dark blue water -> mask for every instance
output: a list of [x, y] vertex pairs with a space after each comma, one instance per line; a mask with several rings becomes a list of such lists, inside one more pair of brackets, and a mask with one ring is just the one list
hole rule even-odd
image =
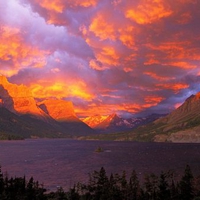
[[[124, 169], [129, 174], [134, 168], [141, 179], [145, 174], [151, 172], [159, 174], [162, 171], [172, 169], [177, 172], [177, 176], [181, 175], [186, 165], [189, 164], [196, 175], [200, 175], [200, 144], [181, 144], [159, 143], [148, 143], [126, 142], [94, 141], [82, 141], [63, 139], [39, 139], [37, 140], [11, 141], [0, 141], [0, 163], [3, 172], [8, 172], [9, 176], [21, 176], [26, 175], [28, 178], [32, 176], [47, 188], [54, 191], [59, 185], [66, 189], [73, 185], [73, 183], [78, 181], [87, 182], [88, 178], [88, 174], [103, 167], [105, 168], [108, 174], [112, 173], [121, 173]], [[99, 153], [95, 153], [95, 149], [99, 146], [103, 148], [105, 152]]]

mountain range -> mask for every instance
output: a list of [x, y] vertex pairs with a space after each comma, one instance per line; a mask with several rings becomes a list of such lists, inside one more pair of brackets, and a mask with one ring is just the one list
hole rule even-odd
[[166, 115], [160, 114], [152, 114], [146, 117], [139, 117], [123, 118], [114, 113], [114, 114], [104, 116], [98, 115], [91, 116], [83, 119], [83, 122], [87, 124], [92, 128], [94, 129], [99, 133], [112, 133], [125, 131], [132, 130], [142, 125], [144, 125], [154, 121], [159, 118]]
[[81, 137], [87, 139], [101, 139], [124, 140], [144, 141], [165, 142], [200, 142], [200, 92], [187, 98], [183, 104], [168, 115], [163, 115], [153, 114], [147, 117], [135, 118], [123, 118], [114, 113], [114, 114], [104, 116], [96, 115], [79, 120], [74, 110], [73, 103], [69, 101], [57, 99], [44, 99], [41, 101], [35, 100], [27, 86], [13, 84], [9, 82], [5, 76], [0, 75], [0, 139], [37, 138], [61, 138], [65, 137], [70, 138], [74, 138]]
[[94, 134], [96, 132], [94, 130], [80, 120], [75, 114], [72, 102], [56, 99], [48, 99], [38, 102], [33, 98], [31, 93], [27, 87], [23, 85], [18, 85], [10, 83], [5, 76], [0, 76], [0, 137], [3, 138], [12, 137], [27, 138], [48, 137], [52, 138], [65, 137], [72, 137], [77, 136]]
[[[169, 114], [158, 119], [150, 123], [143, 125], [137, 127], [136, 129], [119, 133], [109, 134], [108, 139], [113, 140], [126, 140], [133, 141], [164, 142], [174, 142], [183, 143], [187, 142], [198, 143], [200, 142], [200, 93], [195, 94], [197, 95], [192, 95], [188, 98], [185, 101], [182, 105], [173, 111]], [[102, 135], [97, 137], [100, 139], [107, 139]]]

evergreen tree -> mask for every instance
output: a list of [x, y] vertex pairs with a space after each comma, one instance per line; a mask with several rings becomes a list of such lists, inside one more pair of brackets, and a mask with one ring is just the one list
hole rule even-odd
[[127, 187], [126, 172], [124, 171], [123, 170], [122, 175], [119, 180], [120, 186], [120, 190], [122, 195], [122, 199], [127, 199], [127, 195], [128, 195], [127, 191]]
[[67, 193], [67, 200], [80, 200], [80, 196], [77, 190], [76, 186], [74, 186], [74, 187], [70, 189]]
[[195, 196], [200, 198], [200, 176], [196, 176], [198, 177], [195, 177], [193, 182], [194, 184], [194, 194]]
[[144, 184], [145, 189], [144, 194], [146, 199], [151, 200], [156, 200], [157, 198], [157, 188], [158, 190], [157, 186], [158, 187], [157, 183], [158, 179], [156, 175], [152, 173], [150, 175], [146, 175], [145, 177]]
[[122, 199], [121, 195], [122, 196], [120, 188], [118, 181], [119, 181], [119, 175], [117, 174], [116, 173], [114, 177], [112, 173], [110, 176], [109, 183], [109, 192], [108, 190], [109, 194], [110, 200], [120, 200]]
[[192, 200], [194, 196], [193, 178], [193, 175], [189, 166], [188, 164], [185, 169], [184, 174], [180, 182], [180, 196], [181, 200]]
[[136, 173], [134, 169], [131, 174], [130, 181], [129, 179], [128, 191], [129, 195], [128, 193], [128, 199], [133, 200], [131, 199], [138, 200], [140, 197], [140, 186], [138, 178]]
[[2, 199], [4, 190], [4, 183], [3, 174], [1, 169], [1, 165], [0, 167], [0, 199]]
[[170, 198], [170, 192], [169, 185], [166, 179], [167, 174], [166, 176], [166, 174], [162, 172], [160, 176], [158, 188], [159, 188], [158, 196], [160, 200], [169, 200]]

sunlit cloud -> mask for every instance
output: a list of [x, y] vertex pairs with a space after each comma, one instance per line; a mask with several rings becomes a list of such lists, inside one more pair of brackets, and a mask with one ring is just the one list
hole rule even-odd
[[65, 98], [74, 97], [81, 98], [81, 99], [89, 101], [90, 100], [93, 98], [93, 95], [88, 92], [86, 86], [82, 81], [79, 81], [75, 83], [72, 83], [69, 85], [65, 83], [61, 82], [56, 82], [52, 84], [48, 82], [44, 83], [36, 84], [31, 84], [30, 89], [32, 93], [35, 98], [50, 98], [55, 97], [60, 99]]
[[115, 40], [116, 38], [115, 34], [115, 30], [113, 24], [109, 23], [108, 22], [105, 16], [99, 15], [97, 15], [93, 20], [89, 27], [89, 30], [93, 32], [95, 35], [96, 36], [100, 38], [100, 40], [111, 39], [111, 40]]
[[102, 63], [94, 59], [92, 59], [91, 61], [90, 59], [89, 65], [92, 69], [99, 70], [100, 70], [100, 71], [105, 69], [102, 65]]
[[194, 65], [190, 64], [191, 63], [183, 62], [176, 62], [172, 63], [169, 63], [170, 65], [174, 67], [178, 67], [184, 69], [194, 69], [198, 66]]
[[115, 48], [111, 46], [107, 46], [103, 47], [103, 48], [101, 52], [100, 52], [96, 55], [97, 59], [101, 62], [112, 66], [113, 64], [114, 66], [118, 64], [118, 61], [119, 57], [118, 53], [117, 53]]
[[200, 77], [199, 65], [200, 59], [200, 34], [199, 22], [200, 14], [199, 9], [200, 1], [194, 0], [179, 0], [175, 1], [155, 0], [100, 0], [57, 0], [53, 1], [49, 0], [8, 0], [0, 2], [0, 73], [8, 76], [10, 81], [19, 84], [23, 84], [30, 88], [34, 97], [41, 99], [54, 97], [61, 99], [65, 99], [73, 102], [78, 115], [83, 116], [98, 114], [107, 115], [112, 113], [135, 114], [161, 111], [167, 113], [192, 93], [199, 91]]
[[163, 97], [155, 96], [146, 96], [145, 98], [145, 102], [148, 104], [144, 106], [146, 107], [147, 106], [148, 107], [155, 106], [159, 103], [164, 99]]
[[165, 3], [165, 1], [161, 0], [141, 0], [135, 8], [135, 6], [132, 8], [128, 8], [125, 13], [126, 17], [131, 19], [132, 20], [133, 20], [139, 24], [144, 24], [153, 23], [153, 22], [163, 18], [166, 17], [170, 16], [172, 13], [171, 9]]
[[21, 33], [19, 29], [5, 26], [1, 29], [0, 41], [1, 45], [0, 46], [0, 62], [3, 66], [3, 70], [1, 67], [0, 72], [1, 73], [10, 76], [15, 74], [21, 69], [28, 67], [32, 67], [37, 68], [44, 67], [46, 63], [46, 56], [49, 52], [38, 49], [35, 45], [34, 47], [25, 42], [23, 38], [23, 33]]
[[189, 87], [189, 85], [184, 83], [172, 83], [166, 84], [168, 83], [164, 84], [158, 84], [156, 85], [157, 87], [167, 89], [172, 90], [176, 93], [178, 93], [181, 89], [185, 89]]
[[63, 13], [62, 12], [65, 6], [64, 5], [61, 0], [52, 1], [48, 0], [38, 1], [39, 0], [35, 1], [39, 4], [40, 4], [40, 6], [50, 11], [54, 11], [59, 13]]
[[157, 80], [162, 81], [169, 81], [171, 79], [172, 80], [173, 79], [174, 81], [175, 77], [168, 77], [160, 76], [155, 73], [151, 72], [145, 72], [143, 73]]

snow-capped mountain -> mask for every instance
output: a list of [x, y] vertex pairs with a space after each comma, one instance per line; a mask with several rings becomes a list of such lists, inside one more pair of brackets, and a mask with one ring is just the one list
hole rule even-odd
[[139, 126], [149, 123], [159, 118], [164, 115], [157, 114], [153, 114], [147, 117], [134, 118], [127, 118], [127, 119], [119, 117], [116, 113], [109, 115], [105, 116], [97, 115], [91, 116], [81, 120], [85, 123], [92, 128], [102, 133], [108, 133], [124, 131], [133, 129], [138, 127]]

